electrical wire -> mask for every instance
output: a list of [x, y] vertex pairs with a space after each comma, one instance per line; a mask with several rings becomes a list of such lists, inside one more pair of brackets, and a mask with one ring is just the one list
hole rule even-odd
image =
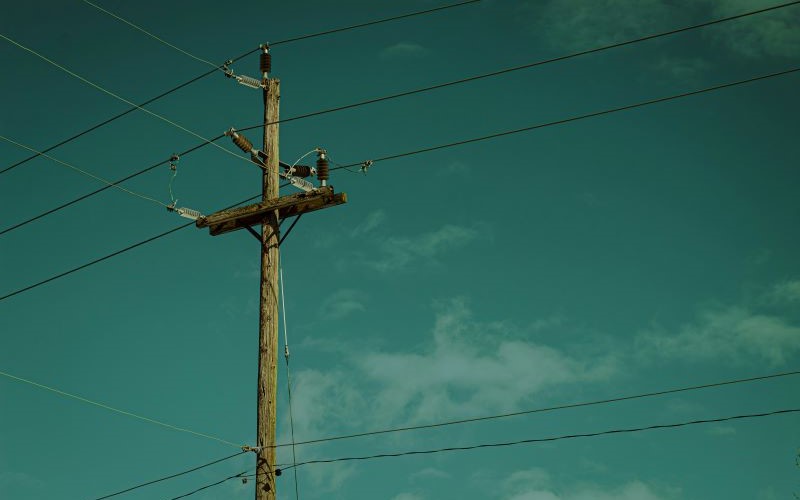
[[73, 394], [5, 372], [0, 371], [0, 375], [16, 381], [25, 383], [70, 398], [102, 408], [120, 414], [173, 430], [190, 434], [208, 439], [234, 447], [241, 448], [241, 445], [226, 440], [218, 437], [169, 424], [164, 422], [123, 410]]
[[132, 487], [99, 497], [93, 500], [103, 500], [145, 487], [154, 484], [178, 477], [210, 466], [230, 459], [241, 455], [248, 452], [246, 451], [240, 451], [240, 452], [224, 457], [202, 465], [167, 476], [136, 485]]
[[800, 409], [786, 409], [754, 414], [748, 414], [664, 424], [658, 424], [640, 427], [615, 429], [590, 433], [582, 433], [542, 438], [536, 438], [505, 442], [485, 443], [475, 445], [422, 450], [416, 450], [401, 452], [386, 453], [363, 456], [356, 456], [311, 460], [301, 462], [293, 466], [289, 465], [283, 468], [282, 471], [307, 465], [351, 461], [358, 461], [405, 456], [434, 454], [438, 453], [513, 446], [517, 445], [550, 442], [615, 434], [633, 433], [661, 429], [669, 429], [711, 423], [717, 423], [743, 419], [752, 419], [800, 412]]
[[151, 33], [143, 28], [100, 6], [88, 0], [81, 0], [86, 4], [120, 21], [141, 32], [159, 42], [178, 51], [191, 58], [208, 65], [224, 73], [224, 70], [216, 64], [195, 55]]
[[[617, 48], [659, 38], [673, 35], [759, 14], [800, 4], [800, 0], [791, 2], [697, 24], [645, 36], [552, 58], [533, 62], [468, 77], [379, 97], [290, 117], [266, 124], [269, 125], [288, 122], [354, 108], [448, 87], [544, 65]], [[247, 127], [241, 128], [238, 131], [246, 131], [264, 127], [263, 123]]]
[[[545, 60], [538, 61], [519, 66], [499, 70], [458, 80], [366, 100], [350, 104], [303, 114], [268, 123], [265, 125], [274, 125], [357, 107], [415, 94], [512, 72], [606, 50], [696, 29], [798, 4], [800, 0], [795, 1], [744, 13], [703, 23], [600, 47]], [[0, 235], [89, 197], [101, 191], [97, 191], [74, 200], [0, 232]], [[239, 129], [240, 132], [265, 127], [264, 123]], [[133, 174], [123, 180], [137, 176], [156, 167], [149, 167]], [[334, 167], [332, 170], [343, 169], [354, 172], [348, 168], [359, 164]], [[68, 140], [44, 150], [46, 152], [70, 141]], [[35, 155], [13, 165], [9, 169], [36, 157]], [[208, 142], [214, 142], [225, 136], [221, 134]], [[207, 142], [193, 148], [195, 150], [205, 146]], [[124, 113], [132, 112], [133, 108]]]
[[0, 33], [0, 37], [19, 48], [32, 54], [90, 86], [118, 100], [134, 107], [164, 122], [204, 141], [205, 144], [209, 144], [230, 155], [247, 162], [250, 163], [250, 160], [223, 147], [193, 131], [157, 113], [153, 112], [130, 101], [81, 76], [65, 67], [30, 48]]
[[[295, 439], [293, 416], [292, 393], [291, 388], [290, 361], [290, 353], [288, 339], [288, 329], [287, 325], [285, 301], [284, 280], [282, 268], [282, 262], [279, 266], [280, 289], [281, 299], [281, 309], [283, 322], [284, 336], [284, 347], [287, 389], [287, 394], [289, 410], [292, 453], [292, 463], [297, 464], [296, 454]], [[295, 498], [299, 500], [299, 491], [297, 473], [296, 468], [293, 472], [294, 478]]]
[[[682, 98], [767, 79], [786, 75], [800, 71], [800, 67], [788, 70], [693, 91], [606, 110], [546, 123], [484, 136], [387, 156], [372, 160], [374, 162], [385, 161], [423, 153], [496, 138], [517, 133], [558, 125], [635, 108]], [[34, 284], [7, 294], [0, 297], [1, 301], [82, 269], [134, 248], [158, 239], [171, 233], [189, 226], [194, 223], [188, 223], [165, 232], [88, 263]], [[330, 169], [335, 170], [361, 165], [365, 162], [343, 165]], [[247, 201], [260, 198], [260, 194], [248, 199]]]
[[[632, 104], [553, 121], [501, 132], [420, 149], [412, 151], [391, 155], [369, 160], [374, 163], [435, 151], [520, 133], [564, 124], [577, 121], [624, 111], [692, 96], [755, 82], [794, 73], [800, 71], [800, 67], [783, 71], [714, 86], [664, 97], [639, 102]], [[331, 171], [362, 165], [366, 162], [357, 162], [332, 168]]]
[[[222, 63], [214, 69], [193, 78], [141, 103], [130, 108], [87, 129], [42, 150], [43, 152], [47, 152], [66, 144], [82, 136], [106, 125], [140, 108], [158, 100], [208, 76], [223, 68]], [[273, 46], [350, 30], [424, 14], [432, 13], [474, 2], [462, 2], [431, 9], [425, 10], [345, 27], [308, 34], [271, 42], [270, 46]], [[19, 161], [1, 170], [0, 174], [7, 172], [39, 156], [35, 155]], [[231, 64], [261, 50], [260, 46], [245, 52], [231, 59]]]
[[[22, 227], [37, 220], [68, 207], [102, 192], [111, 187], [105, 186], [62, 204], [4, 229], [0, 231], [0, 235], [2, 235]], [[170, 163], [170, 159], [160, 161], [116, 181], [111, 184], [119, 184], [162, 166]], [[177, 156], [182, 157], [191, 153], [203, 147], [206, 143], [202, 143], [191, 148], [177, 155]], [[224, 133], [212, 139], [213, 142], [225, 136]]]
[[99, 181], [103, 183], [108, 187], [113, 187], [126, 193], [157, 204], [163, 207], [167, 207], [167, 204], [148, 196], [133, 191], [121, 186], [114, 182], [110, 181], [78, 167], [42, 152], [37, 151], [31, 147], [15, 141], [0, 134], [0, 139], [4, 140], [23, 149], [25, 149], [38, 154], [55, 162], [65, 166], [83, 175]]
[[[564, 404], [560, 405], [485, 416], [453, 420], [434, 423], [392, 428], [352, 434], [335, 436], [302, 441], [293, 444], [297, 446], [385, 434], [436, 428], [455, 425], [501, 419], [512, 417], [542, 413], [628, 401], [719, 387], [766, 380], [791, 376], [800, 375], [800, 370], [760, 376], [675, 388], [597, 400]], [[284, 447], [292, 445], [292, 443], [277, 444], [276, 447]]]
[[247, 474], [248, 469], [237, 474], [229, 476], [228, 477], [214, 483], [206, 485], [202, 487], [187, 493], [174, 497], [169, 500], [176, 500], [187, 497], [199, 492], [221, 484], [235, 478], [242, 478]]

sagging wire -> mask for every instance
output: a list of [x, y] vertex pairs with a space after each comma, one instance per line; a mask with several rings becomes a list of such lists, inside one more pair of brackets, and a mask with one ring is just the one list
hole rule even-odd
[[287, 394], [289, 410], [291, 439], [292, 445], [292, 465], [294, 479], [295, 495], [296, 499], [299, 500], [299, 492], [296, 463], [297, 465], [293, 417], [292, 398], [289, 361], [290, 357], [290, 352], [288, 340], [288, 334], [285, 303], [284, 280], [282, 268], [282, 264], [279, 264], [280, 291], [281, 297], [281, 304], [284, 334], [284, 355], [286, 367], [287, 390]]
[[301, 156], [287, 168], [286, 168], [284, 163], [285, 172], [279, 172], [279, 176], [289, 181], [294, 186], [299, 189], [309, 192], [315, 189], [313, 184], [302, 177], [306, 177], [316, 175], [317, 171], [312, 167], [300, 166], [304, 168], [298, 168], [299, 162], [312, 154], [320, 151], [320, 148], [314, 148]]
[[180, 216], [192, 220], [196, 220], [204, 215], [201, 212], [187, 207], [177, 207], [178, 200], [174, 197], [173, 186], [174, 180], [178, 172], [178, 163], [180, 159], [180, 155], [173, 154], [168, 161], [171, 173], [168, 185], [168, 189], [171, 201], [170, 205], [165, 205], [167, 211], [176, 213]]

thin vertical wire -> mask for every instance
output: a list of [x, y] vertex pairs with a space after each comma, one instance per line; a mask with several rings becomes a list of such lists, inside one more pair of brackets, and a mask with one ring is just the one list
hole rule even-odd
[[290, 426], [292, 449], [292, 458], [295, 493], [296, 500], [299, 500], [299, 492], [296, 463], [296, 451], [294, 430], [292, 400], [290, 373], [289, 360], [290, 354], [289, 350], [285, 303], [284, 282], [282, 268], [282, 264], [279, 265], [280, 285], [281, 302], [284, 332], [284, 350], [286, 367], [287, 383], [287, 392], [289, 408]]

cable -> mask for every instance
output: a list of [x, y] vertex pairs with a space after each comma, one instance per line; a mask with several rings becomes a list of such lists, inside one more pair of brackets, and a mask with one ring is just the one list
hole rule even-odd
[[[58, 163], [78, 172], [79, 173], [99, 181], [107, 185], [107, 187], [113, 187], [126, 193], [143, 199], [157, 204], [163, 207], [167, 207], [166, 204], [155, 199], [141, 194], [118, 185], [119, 184], [107, 180], [92, 173], [75, 166], [71, 164], [51, 156], [45, 153], [39, 152], [28, 146], [15, 141], [0, 134], [0, 139], [4, 140], [19, 147], [36, 153]], [[3, 230], [0, 234], [2, 234], [7, 231]]]
[[244, 477], [248, 473], [248, 469], [237, 474], [233, 475], [221, 480], [211, 484], [206, 485], [202, 487], [185, 494], [180, 495], [172, 498], [171, 500], [176, 500], [190, 496], [194, 494], [225, 482], [232, 479]]
[[[296, 455], [293, 415], [292, 397], [289, 360], [290, 358], [290, 353], [288, 341], [288, 335], [285, 302], [284, 279], [281, 262], [279, 265], [280, 290], [281, 300], [281, 308], [284, 331], [284, 354], [286, 370], [287, 392], [289, 410], [292, 451], [292, 463], [297, 464]], [[299, 500], [299, 492], [297, 475], [297, 471], [295, 467], [294, 472], [295, 499]]]
[[[625, 106], [551, 122], [531, 126], [519, 129], [497, 133], [486, 136], [475, 138], [388, 156], [369, 161], [385, 161], [432, 151], [523, 132], [562, 124], [648, 105], [677, 99], [704, 93], [784, 75], [800, 71], [800, 67], [779, 72], [684, 93]], [[0, 301], [77, 271], [154, 240], [193, 224], [189, 223], [178, 227], [130, 246], [101, 258], [24, 288], [15, 291], [0, 297]], [[347, 165], [341, 165], [330, 170], [336, 170], [360, 165], [364, 163], [355, 163]], [[244, 202], [251, 201], [262, 196], [257, 194]]]
[[[56, 144], [43, 149], [43, 152], [48, 152], [112, 122], [142, 107], [158, 100], [214, 73], [224, 65], [219, 65], [214, 69], [193, 78], [133, 107], [70, 137]], [[319, 32], [271, 42], [271, 46], [282, 44], [354, 29], [428, 13], [464, 5], [471, 2], [465, 2], [393, 17], [346, 27]], [[39, 156], [35, 155], [19, 161], [1, 170], [0, 174], [7, 172]], [[229, 61], [235, 62], [259, 51], [261, 47], [256, 47], [233, 58]]]
[[85, 3], [128, 25], [161, 43], [170, 47], [196, 60], [206, 64], [224, 73], [224, 70], [219, 66], [209, 61], [196, 56], [181, 48], [176, 46], [153, 34], [141, 27], [123, 18], [88, 0], [81, 0]]
[[345, 27], [328, 30], [300, 36], [269, 43], [273, 46], [283, 43], [288, 43], [302, 40], [341, 32], [375, 25], [396, 20], [403, 19], [420, 15], [433, 13], [452, 8], [476, 3], [481, 0], [470, 0], [424, 10], [368, 22], [353, 25]]
[[[96, 259], [56, 275], [0, 297], [0, 301], [2, 301], [19, 294], [38, 287], [47, 283], [68, 275], [101, 262], [143, 245], [159, 239], [180, 230], [196, 224], [192, 221], [159, 234]], [[230, 208], [240, 204], [252, 201], [261, 197], [261, 194], [247, 199], [231, 206]]]
[[364, 456], [338, 457], [340, 458], [312, 460], [301, 462], [293, 466], [289, 465], [281, 469], [284, 471], [296, 467], [314, 464], [330, 463], [348, 461], [357, 461], [414, 455], [422, 455], [448, 452], [512, 446], [523, 444], [528, 444], [591, 437], [614, 434], [632, 433], [660, 429], [669, 429], [702, 424], [723, 422], [741, 419], [749, 419], [800, 412], [800, 409], [785, 409], [762, 413], [739, 415], [666, 424], [658, 424], [641, 427], [616, 429], [590, 433], [584, 433], [558, 436], [554, 437], [525, 439], [516, 441], [493, 443], [486, 443], [468, 446], [442, 448], [425, 450], [418, 450], [390, 453], [386, 453]]
[[[2, 235], [26, 225], [37, 220], [102, 192], [111, 186], [106, 186], [96, 190], [41, 213], [0, 231], [0, 235]], [[112, 183], [119, 184], [152, 170], [162, 165], [168, 164], [171, 160], [167, 159], [149, 166]], [[176, 155], [182, 157], [191, 153], [203, 147], [207, 143], [203, 143]], [[225, 136], [222, 134], [210, 140], [215, 141]]]
[[93, 500], [102, 500], [123, 494], [144, 487], [160, 482], [175, 478], [210, 466], [230, 459], [246, 453], [246, 451], [242, 451], [235, 454], [227, 456], [222, 458], [184, 471], [136, 485], [132, 487], [106, 495], [99, 497]]
[[23, 378], [1, 371], [0, 375], [4, 376], [11, 379], [38, 387], [58, 394], [67, 397], [124, 415], [167, 428], [201, 437], [239, 448], [242, 446], [218, 437], [175, 426], [170, 424], [122, 410], [73, 394]]
[[112, 97], [136, 108], [164, 122], [188, 133], [202, 140], [207, 144], [211, 144], [226, 153], [249, 163], [251, 161], [205, 138], [199, 134], [161, 115], [140, 106], [112, 92], [72, 71], [30, 48], [0, 33], [1, 37], [10, 43], [36, 56], [77, 79], [102, 92]]
[[[473, 76], [458, 80], [421, 88], [341, 106], [295, 116], [268, 123], [266, 125], [278, 124], [348, 109], [446, 87], [485, 78], [559, 61], [656, 38], [674, 34], [758, 14], [772, 10], [783, 8], [800, 3], [800, 0], [795, 1], [708, 22], [643, 37], [567, 55], [504, 69], [480, 75]], [[29, 220], [0, 232], [0, 235], [23, 225], [95, 194], [91, 193], [88, 195], [46, 212]], [[264, 123], [239, 129], [240, 132], [265, 127]], [[343, 169], [353, 172], [347, 168], [355, 165], [346, 165], [333, 168], [332, 170]], [[145, 172], [155, 167], [138, 172], [127, 179]], [[51, 149], [67, 142], [66, 141], [43, 151], [47, 152]], [[223, 137], [224, 134], [210, 140], [213, 142]], [[203, 143], [193, 149], [198, 149], [208, 144]], [[22, 161], [22, 163], [36, 157], [34, 156]], [[20, 163], [10, 166], [9, 170]], [[124, 112], [128, 113], [134, 109]]]
[[[269, 125], [288, 122], [376, 103], [465, 83], [544, 65], [621, 47], [628, 45], [668, 36], [734, 20], [758, 14], [799, 4], [800, 0], [790, 2], [715, 20], [676, 29], [582, 51], [512, 67], [438, 84], [361, 101], [354, 103], [299, 115], [266, 124]], [[239, 129], [239, 131], [245, 131], [263, 127], [264, 123]]]
[[[733, 380], [656, 391], [633, 395], [622, 396], [606, 399], [566, 404], [555, 406], [525, 410], [508, 413], [492, 415], [410, 426], [322, 438], [293, 443], [298, 446], [302, 445], [363, 437], [384, 434], [442, 427], [461, 424], [507, 418], [511, 417], [571, 409], [653, 397], [737, 384], [759, 381], [796, 375], [800, 375], [800, 370]], [[276, 447], [290, 447], [291, 443], [277, 444]]]
[[[714, 91], [785, 75], [800, 71], [800, 67], [729, 83], [714, 86], [670, 96], [648, 100], [637, 103], [576, 116], [568, 118], [478, 137], [392, 155], [370, 160], [374, 163], [376, 162], [390, 160], [443, 149], [529, 131], [563, 124], [632, 109]], [[355, 166], [364, 165], [360, 162], [339, 166], [331, 169], [331, 171]]]
[[294, 220], [287, 231], [280, 239], [278, 245], [280, 247], [285, 239], [286, 239], [300, 219], [303, 215], [304, 214], [299, 214]]

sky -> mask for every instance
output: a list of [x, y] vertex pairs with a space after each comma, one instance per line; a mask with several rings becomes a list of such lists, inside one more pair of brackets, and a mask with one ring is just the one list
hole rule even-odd
[[[366, 172], [335, 170], [330, 181], [349, 203], [303, 217], [281, 248], [296, 441], [532, 409], [791, 371], [800, 367], [800, 195], [797, 73], [686, 98], [378, 163]], [[0, 380], [0, 498], [92, 499], [233, 454], [255, 437], [259, 260], [258, 244], [244, 230], [216, 237], [192, 226], [0, 302], [0, 371], [125, 411], [227, 441], [169, 429], [3, 376]], [[559, 500], [785, 499], [800, 491], [800, 418], [797, 413], [660, 430], [455, 452], [297, 467], [299, 498], [408, 500], [459, 498]], [[420, 94], [281, 124], [280, 154], [289, 163], [316, 147], [325, 147], [337, 164], [349, 164], [558, 120], [794, 68], [800, 63], [800, 5], [715, 26]], [[558, 0], [484, 1], [471, 5], [273, 47], [273, 76], [281, 79], [281, 117], [285, 118], [554, 57], [771, 5], [769, 0]], [[296, 446], [299, 461], [514, 441], [800, 408], [796, 375], [684, 393], [437, 428]], [[78, 0], [4, 3], [0, 24], [5, 35], [125, 99], [140, 103], [210, 68]], [[103, 0], [97, 4], [200, 58], [219, 63], [267, 42], [441, 6], [427, 0], [399, 2], [173, 2]], [[186, 223], [157, 203], [111, 189], [0, 236], [0, 297]], [[0, 135], [37, 148], [49, 146], [130, 107], [0, 38]], [[117, 179], [201, 143], [195, 135], [138, 110], [49, 153], [102, 178]], [[205, 138], [261, 122], [261, 96], [218, 73], [155, 102], [148, 109]], [[207, 214], [260, 193], [258, 169], [213, 146], [182, 156], [172, 187], [179, 204]], [[41, 156], [0, 176], [0, 230], [103, 186], [94, 180]], [[253, 454], [244, 455], [115, 498], [169, 499], [254, 467]], [[124, 184], [125, 188], [169, 204], [170, 167], [163, 165]], [[195, 494], [192, 499], [252, 498], [254, 485], [235, 479]], [[285, 366], [280, 360], [278, 441], [290, 442]], [[2, 169], [31, 153], [0, 140]], [[289, 470], [277, 480], [279, 499], [295, 498], [294, 477]], [[259, 58], [254, 54], [234, 64], [236, 73], [257, 76]], [[283, 447], [278, 462], [292, 463], [291, 448]]]

